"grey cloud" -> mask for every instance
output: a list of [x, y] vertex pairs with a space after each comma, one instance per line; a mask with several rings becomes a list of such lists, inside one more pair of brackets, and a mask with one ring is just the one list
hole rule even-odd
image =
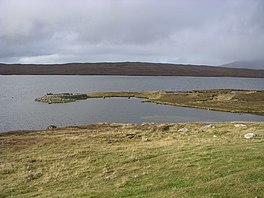
[[83, 1], [79, 0], [0, 0], [0, 62], [47, 63], [56, 62], [123, 61], [144, 61], [203, 64], [221, 64], [237, 60], [260, 59], [264, 57], [264, 2], [260, 0], [203, 0], [199, 1], [193, 0], [103, 0], [94, 1], [90, 0]]

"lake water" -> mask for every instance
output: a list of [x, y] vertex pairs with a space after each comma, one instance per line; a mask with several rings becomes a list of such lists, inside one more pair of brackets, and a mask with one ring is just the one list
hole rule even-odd
[[247, 114], [237, 114], [231, 113], [210, 111], [197, 109], [160, 105], [149, 103], [141, 103], [141, 99], [112, 98], [114, 99], [92, 99], [64, 104], [47, 104], [34, 102], [34, 99], [43, 95], [48, 92], [58, 93], [59, 92], [75, 92], [83, 93], [95, 91], [137, 91], [160, 90], [182, 90], [205, 89], [231, 88], [236, 89], [245, 89], [264, 90], [264, 79], [237, 78], [193, 77], [145, 77], [117, 76], [0, 76], [0, 131], [4, 131], [28, 129], [45, 129], [48, 125], [53, 124], [58, 126], [77, 125], [83, 125], [91, 123], [102, 122], [138, 123], [147, 122], [177, 122], [216, 121], [264, 121], [264, 116], [259, 116]]

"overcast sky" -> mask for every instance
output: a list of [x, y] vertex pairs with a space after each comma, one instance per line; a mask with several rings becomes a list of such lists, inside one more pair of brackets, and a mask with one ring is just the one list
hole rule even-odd
[[124, 61], [137, 61], [183, 63], [217, 65], [239, 60], [264, 59], [264, 0], [0, 0], [0, 62], [9, 63], [54, 63], [77, 62]]

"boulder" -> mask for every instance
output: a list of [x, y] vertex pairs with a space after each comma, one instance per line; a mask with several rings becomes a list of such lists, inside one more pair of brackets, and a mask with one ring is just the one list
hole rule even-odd
[[149, 141], [148, 137], [144, 136], [142, 136], [142, 141], [145, 142]]
[[211, 128], [215, 128], [215, 126], [214, 126], [210, 124], [208, 125], [206, 125], [201, 128], [207, 129]]
[[49, 125], [46, 129], [48, 130], [57, 128], [57, 126], [53, 125]]
[[177, 131], [180, 132], [188, 132], [189, 130], [190, 129], [183, 127], [185, 128], [181, 128]]
[[159, 124], [159, 129], [164, 132], [169, 131], [170, 127], [170, 125], [165, 124], [161, 124], [160, 126]]
[[248, 133], [244, 135], [245, 140], [246, 139], [249, 139], [256, 138], [257, 135], [253, 133]]
[[236, 124], [233, 126], [238, 127], [248, 127], [244, 124]]

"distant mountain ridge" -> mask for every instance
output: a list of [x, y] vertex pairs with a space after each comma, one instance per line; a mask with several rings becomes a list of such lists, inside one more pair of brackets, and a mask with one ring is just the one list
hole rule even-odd
[[226, 67], [239, 68], [255, 69], [264, 69], [264, 60], [257, 60], [251, 61], [247, 60], [249, 61], [237, 61], [230, 63], [228, 63], [220, 66]]
[[117, 75], [140, 76], [184, 76], [217, 77], [241, 77], [260, 78], [264, 78], [264, 70], [241, 69], [235, 68], [219, 67], [203, 65], [193, 65], [173, 64], [157, 63], [135, 62], [102, 62], [100, 63], [78, 63], [56, 64], [0, 64], [0, 75]]

